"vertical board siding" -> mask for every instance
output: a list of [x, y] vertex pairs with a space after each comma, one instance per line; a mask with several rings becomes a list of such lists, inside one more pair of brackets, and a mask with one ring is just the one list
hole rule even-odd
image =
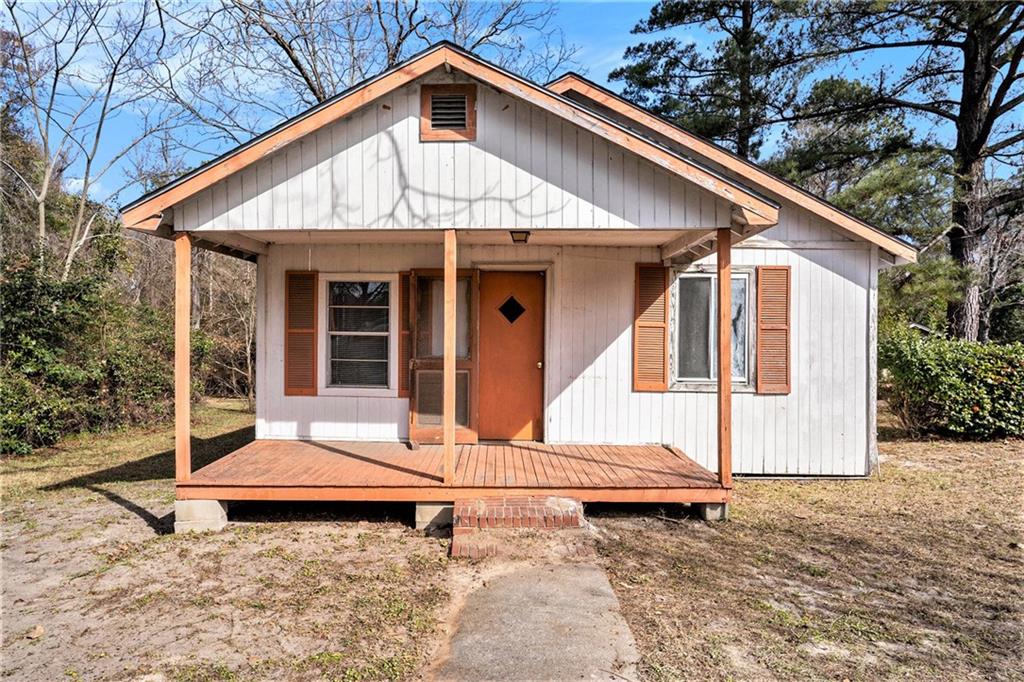
[[416, 228], [653, 228], [728, 227], [730, 208], [721, 199], [567, 121], [526, 102], [478, 84], [478, 139], [470, 142], [419, 142], [419, 86], [414, 84], [395, 91], [347, 117], [310, 134], [176, 206], [178, 230], [218, 230]]
[[[764, 234], [771, 240], [790, 230], [805, 248], [734, 248], [734, 266], [783, 265], [791, 266], [791, 392], [787, 395], [762, 395], [733, 392], [735, 473], [787, 475], [864, 475], [868, 456], [870, 328], [874, 263], [870, 248], [813, 248], [807, 242], [834, 242], [836, 236], [791, 211], [796, 227], [781, 225]], [[548, 316], [545, 367], [545, 435], [548, 442], [629, 444], [670, 442], [709, 469], [716, 468], [715, 392], [640, 393], [632, 391], [632, 331], [636, 263], [656, 261], [658, 254], [654, 248], [513, 246], [464, 245], [459, 251], [459, 268], [509, 262], [548, 263]], [[416, 268], [439, 267], [443, 252], [440, 244], [272, 246], [260, 264], [262, 347], [257, 370], [262, 379], [257, 404], [257, 436], [261, 438], [300, 438], [390, 440], [407, 438], [408, 398], [320, 397], [283, 397], [283, 335], [272, 331], [284, 325], [283, 287], [285, 271], [310, 268], [322, 272], [394, 273]]]

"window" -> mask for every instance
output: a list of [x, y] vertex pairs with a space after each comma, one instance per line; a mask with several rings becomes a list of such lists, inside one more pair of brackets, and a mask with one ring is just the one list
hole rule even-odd
[[[709, 384], [717, 379], [717, 319], [716, 310], [717, 280], [714, 274], [700, 271], [679, 273], [673, 292], [675, 299], [673, 329], [675, 338], [673, 348], [673, 374], [675, 381], [685, 384]], [[750, 384], [751, 369], [752, 327], [751, 317], [753, 309], [750, 272], [734, 273], [732, 279], [732, 375], [734, 383]]]
[[476, 86], [472, 84], [448, 84], [446, 85], [421, 85], [421, 116], [420, 137], [421, 141], [437, 141], [476, 140]]
[[329, 281], [327, 285], [327, 347], [328, 361], [326, 382], [328, 387], [347, 387], [389, 388], [390, 383], [390, 305], [391, 285], [390, 281]]
[[[417, 358], [443, 358], [444, 338], [444, 282], [442, 277], [418, 276], [417, 281], [417, 327], [418, 335], [416, 353]], [[470, 279], [466, 277], [458, 277], [456, 284], [456, 356], [461, 359], [469, 358], [470, 296]]]

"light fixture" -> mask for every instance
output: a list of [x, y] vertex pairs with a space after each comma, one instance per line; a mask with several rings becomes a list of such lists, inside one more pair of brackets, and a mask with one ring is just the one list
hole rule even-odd
[[530, 231], [524, 230], [511, 230], [509, 233], [513, 243], [518, 244], [527, 244], [530, 235]]

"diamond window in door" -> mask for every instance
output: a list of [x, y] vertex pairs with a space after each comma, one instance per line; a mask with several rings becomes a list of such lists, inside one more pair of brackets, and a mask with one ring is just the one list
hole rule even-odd
[[510, 324], [513, 324], [526, 310], [520, 302], [513, 296], [509, 296], [509, 298], [498, 308], [499, 312], [503, 315]]

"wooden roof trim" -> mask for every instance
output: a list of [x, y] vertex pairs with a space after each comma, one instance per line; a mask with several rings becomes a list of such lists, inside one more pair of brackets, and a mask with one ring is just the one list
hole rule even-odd
[[655, 163], [713, 193], [749, 215], [752, 225], [769, 226], [778, 223], [778, 205], [735, 181], [675, 152], [642, 137], [559, 94], [493, 66], [449, 44], [442, 43], [409, 60], [404, 64], [341, 95], [226, 154], [194, 172], [123, 207], [121, 211], [123, 225], [144, 231], [159, 223], [159, 218], [165, 210], [309, 133], [333, 122], [442, 65], [450, 65], [498, 89], [526, 100]]
[[909, 262], [917, 262], [917, 249], [836, 208], [820, 198], [767, 172], [756, 165], [704, 139], [674, 125], [573, 73], [568, 73], [546, 86], [556, 93], [563, 94], [571, 91], [595, 102], [688, 148], [770, 192], [801, 205], [825, 220]]
[[357, 109], [444, 64], [444, 50], [435, 49], [368, 83], [280, 127], [225, 155], [222, 159], [211, 163], [194, 174], [185, 176], [182, 180], [122, 208], [122, 221], [125, 226], [144, 230], [166, 209], [302, 137], [352, 113]]
[[524, 79], [516, 77], [466, 53], [451, 50], [446, 61], [454, 67], [505, 92], [525, 100], [547, 111], [563, 118], [657, 164], [707, 190], [751, 214], [751, 224], [766, 226], [777, 224], [779, 207], [772, 201], [694, 161], [644, 138], [614, 122], [592, 112], [569, 99]]

